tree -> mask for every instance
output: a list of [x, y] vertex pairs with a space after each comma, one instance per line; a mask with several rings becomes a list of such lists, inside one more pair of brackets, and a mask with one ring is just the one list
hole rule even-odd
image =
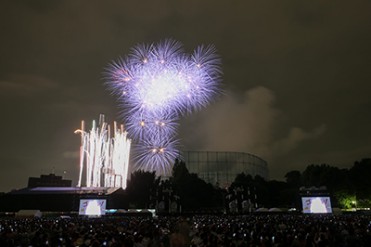
[[173, 169], [173, 175], [171, 181], [177, 193], [180, 197], [182, 208], [186, 210], [204, 208], [210, 208], [222, 205], [222, 197], [219, 190], [215, 189], [212, 185], [207, 183], [203, 180], [199, 178], [196, 174], [190, 173], [186, 167], [185, 162], [176, 159]]
[[293, 171], [287, 172], [285, 176], [287, 184], [288, 184], [293, 187], [298, 188], [302, 185], [301, 179], [301, 175], [300, 171], [294, 170]]
[[357, 207], [356, 206], [356, 198], [354, 194], [350, 193], [348, 192], [350, 191], [340, 190], [338, 192], [337, 190], [334, 194], [336, 201], [333, 205], [336, 205], [340, 207], [341, 208], [348, 209]]
[[347, 175], [347, 171], [344, 169], [340, 169], [336, 167], [331, 166], [327, 164], [316, 165], [312, 164], [307, 167], [304, 171], [302, 175], [303, 186], [309, 187], [316, 186], [314, 187], [326, 186], [330, 192], [332, 191], [349, 187]]
[[[295, 197], [294, 198], [288, 189], [289, 185], [285, 182], [272, 180], [266, 183], [268, 194], [268, 200], [266, 203], [266, 207], [289, 207], [289, 206], [293, 205]], [[296, 192], [297, 194], [297, 189]]]
[[357, 199], [365, 199], [370, 197], [371, 195], [371, 181], [370, 177], [371, 171], [371, 159], [362, 159], [361, 161], [357, 161], [355, 162], [353, 167], [349, 170], [349, 175], [351, 182], [354, 186], [355, 192], [356, 190]]
[[231, 187], [238, 187], [243, 186], [246, 190], [249, 187], [253, 187], [253, 179], [251, 175], [249, 174], [246, 175], [246, 174], [242, 172], [243, 173], [237, 174], [237, 175], [234, 181], [231, 185]]
[[131, 174], [131, 178], [128, 182], [126, 191], [130, 202], [132, 207], [139, 208], [146, 208], [148, 207], [151, 191], [159, 185], [161, 176], [156, 179], [155, 172], [147, 172], [139, 170]]
[[175, 162], [174, 167], [173, 165], [172, 176], [173, 182], [176, 183], [182, 182], [182, 180], [186, 179], [190, 174], [186, 166], [185, 162], [178, 159], [176, 159]]

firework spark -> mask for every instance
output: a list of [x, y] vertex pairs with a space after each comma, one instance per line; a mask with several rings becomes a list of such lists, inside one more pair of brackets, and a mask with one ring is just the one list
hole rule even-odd
[[[100, 115], [99, 125], [97, 126], [95, 121], [93, 121], [91, 130], [89, 132], [85, 131], [85, 123], [83, 120], [80, 127], [82, 128], [75, 131], [76, 134], [81, 134], [80, 159], [80, 169], [78, 187], [84, 186], [89, 187], [119, 187], [126, 188], [131, 140], [127, 138], [127, 134], [122, 125], [118, 128], [116, 122], [114, 122], [113, 135], [112, 137], [110, 127], [104, 120], [104, 115]], [[83, 171], [85, 171], [85, 180], [85, 184], [83, 184]]]
[[218, 87], [221, 75], [220, 60], [213, 46], [200, 46], [191, 54], [185, 53], [181, 44], [173, 40], [166, 40], [157, 44], [145, 45], [136, 45], [128, 56], [113, 63], [107, 68], [107, 84], [114, 94], [118, 96], [122, 107], [125, 124], [129, 133], [140, 147], [136, 149], [134, 156], [138, 168], [156, 170], [161, 175], [167, 175], [174, 160], [178, 156], [177, 143], [173, 138], [176, 134], [177, 122], [180, 116], [205, 107], [219, 91]]

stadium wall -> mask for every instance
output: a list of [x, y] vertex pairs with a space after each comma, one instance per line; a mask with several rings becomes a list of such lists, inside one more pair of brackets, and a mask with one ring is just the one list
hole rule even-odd
[[267, 162], [258, 156], [252, 154], [241, 152], [226, 152], [204, 151], [183, 151], [181, 155], [186, 164], [186, 166], [190, 173], [195, 173], [202, 179], [209, 183], [223, 187], [229, 186], [234, 180], [237, 175], [241, 173], [249, 174], [254, 178], [257, 174], [268, 181], [269, 175]]

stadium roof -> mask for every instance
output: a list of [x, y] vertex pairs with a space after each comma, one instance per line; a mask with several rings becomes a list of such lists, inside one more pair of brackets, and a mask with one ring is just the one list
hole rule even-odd
[[123, 188], [105, 187], [36, 187], [34, 188], [24, 188], [19, 190], [15, 190], [8, 193], [10, 194], [95, 194], [108, 195], [117, 192]]

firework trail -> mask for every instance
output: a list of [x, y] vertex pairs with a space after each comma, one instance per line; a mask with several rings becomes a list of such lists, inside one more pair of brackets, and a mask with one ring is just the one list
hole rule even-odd
[[[100, 115], [99, 124], [97, 125], [95, 120], [93, 121], [91, 131], [85, 131], [85, 122], [81, 121], [81, 129], [76, 130], [75, 133], [81, 135], [80, 158], [80, 169], [78, 187], [86, 186], [87, 187], [119, 187], [126, 188], [129, 162], [129, 157], [131, 145], [131, 140], [127, 138], [127, 133], [124, 129], [123, 125], [119, 126], [114, 122], [113, 132], [111, 137], [111, 127], [104, 120], [104, 115]], [[86, 183], [83, 183], [83, 178], [85, 178]], [[85, 176], [83, 173], [85, 170]]]
[[219, 93], [219, 84], [221, 76], [220, 59], [213, 46], [198, 46], [191, 55], [184, 52], [182, 44], [173, 40], [166, 40], [159, 43], [150, 45], [142, 44], [134, 47], [129, 55], [110, 64], [107, 70], [107, 85], [118, 98], [120, 103], [126, 128], [128, 132], [136, 143], [134, 149], [134, 156], [136, 168], [151, 171], [155, 170], [158, 175], [168, 175], [175, 158], [179, 155], [178, 148], [178, 142], [175, 138], [179, 117], [185, 114], [191, 113], [208, 105], [214, 96]]

